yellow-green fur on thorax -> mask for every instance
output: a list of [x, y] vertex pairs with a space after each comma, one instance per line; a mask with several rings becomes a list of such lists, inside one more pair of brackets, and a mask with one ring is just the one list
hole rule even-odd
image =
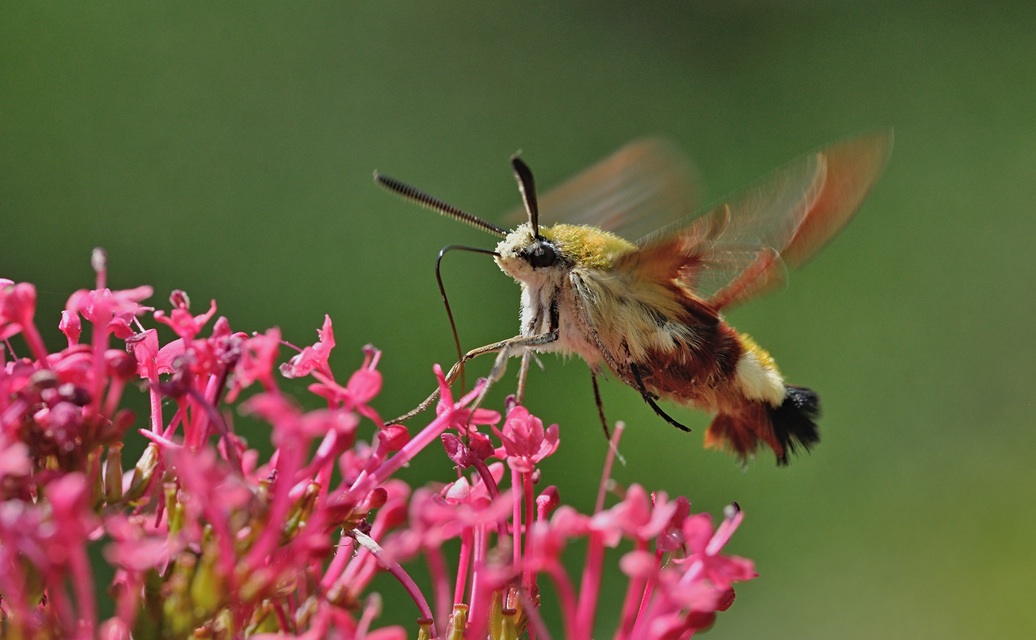
[[547, 228], [540, 228], [541, 235], [552, 243], [568, 258], [580, 266], [604, 270], [612, 268], [616, 258], [636, 249], [635, 245], [616, 235], [592, 226], [565, 224], [559, 223]]

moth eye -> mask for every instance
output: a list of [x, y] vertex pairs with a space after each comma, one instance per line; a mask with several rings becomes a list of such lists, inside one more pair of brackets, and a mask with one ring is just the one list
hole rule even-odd
[[557, 260], [557, 254], [553, 246], [546, 242], [538, 242], [529, 249], [528, 260], [533, 268], [543, 268], [552, 266]]

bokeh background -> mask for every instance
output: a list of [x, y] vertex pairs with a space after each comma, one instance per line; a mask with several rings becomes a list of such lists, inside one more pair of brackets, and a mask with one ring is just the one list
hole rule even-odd
[[[784, 470], [763, 455], [745, 470], [725, 455], [700, 449], [706, 417], [674, 408], [696, 431], [688, 436], [665, 425], [629, 390], [612, 381], [602, 390], [609, 416], [628, 422], [618, 480], [691, 497], [695, 508], [716, 513], [736, 499], [748, 516], [728, 549], [756, 560], [761, 577], [740, 587], [737, 602], [710, 633], [711, 638], [1030, 638], [1036, 636], [1036, 508], [1033, 328], [1036, 224], [1036, 6], [1029, 2], [736, 2], [513, 5], [465, 3], [14, 4], [0, 5], [0, 276], [37, 283], [49, 341], [58, 346], [57, 314], [72, 289], [91, 285], [90, 249], [107, 248], [112, 287], [154, 284], [159, 305], [173, 288], [185, 289], [200, 307], [213, 297], [239, 331], [279, 325], [292, 342], [310, 344], [326, 312], [334, 319], [338, 346], [333, 362], [342, 376], [358, 364], [366, 342], [382, 348], [386, 388], [376, 405], [388, 417], [409, 408], [432, 388], [431, 363], [452, 361], [452, 343], [432, 273], [436, 252], [449, 242], [491, 246], [495, 239], [399, 201], [371, 184], [372, 169], [399, 177], [492, 220], [518, 202], [507, 158], [520, 148], [545, 189], [641, 134], [667, 135], [693, 154], [712, 199], [743, 186], [797, 154], [860, 130], [894, 125], [897, 144], [886, 173], [854, 223], [783, 291], [736, 310], [729, 319], [775, 353], [789, 379], [817, 388], [825, 401], [822, 445]], [[568, 502], [590, 509], [604, 451], [585, 365], [550, 358], [531, 376], [528, 405], [562, 430], [562, 448], [544, 471]], [[446, 259], [443, 271], [466, 348], [510, 336], [517, 328], [517, 289], [485, 256], [457, 254]], [[612, 577], [603, 598], [598, 637], [608, 637], [622, 582]], [[407, 623], [417, 614], [389, 583], [387, 617]], [[450, 478], [447, 458], [432, 452], [411, 473]]]

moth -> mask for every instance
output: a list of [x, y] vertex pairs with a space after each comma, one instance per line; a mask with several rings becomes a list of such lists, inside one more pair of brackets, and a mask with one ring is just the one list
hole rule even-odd
[[[691, 163], [670, 143], [657, 139], [636, 140], [538, 200], [531, 170], [517, 155], [510, 159], [524, 205], [525, 221], [509, 231], [394, 179], [375, 173], [375, 182], [409, 200], [500, 237], [494, 250], [482, 250], [521, 286], [520, 334], [464, 353], [446, 377], [451, 384], [469, 359], [494, 352], [498, 356], [490, 378], [498, 380], [509, 357], [521, 357], [517, 396], [520, 402], [531, 358], [538, 353], [576, 354], [589, 365], [601, 421], [605, 424], [597, 377], [606, 372], [638, 391], [659, 416], [680, 429], [689, 430], [660, 408], [658, 401], [689, 405], [715, 415], [705, 434], [706, 447], [726, 449], [745, 461], [765, 444], [783, 466], [797, 449], [809, 449], [818, 442], [819, 399], [815, 391], [786, 383], [772, 356], [745, 333], [739, 333], [724, 320], [723, 313], [784, 283], [787, 269], [802, 266], [848, 223], [882, 173], [892, 149], [891, 129], [861, 134], [801, 156], [718, 205], [695, 213], [696, 179]], [[558, 222], [540, 225], [541, 209]], [[434, 394], [404, 419], [434, 403]]]

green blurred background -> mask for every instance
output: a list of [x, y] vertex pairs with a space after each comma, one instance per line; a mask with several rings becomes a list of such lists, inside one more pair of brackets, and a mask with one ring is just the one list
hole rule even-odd
[[[672, 138], [696, 158], [711, 200], [744, 185], [799, 153], [860, 130], [894, 125], [897, 143], [888, 170], [854, 223], [783, 292], [734, 311], [730, 320], [774, 353], [790, 380], [818, 388], [826, 406], [821, 447], [782, 470], [764, 455], [743, 471], [730, 457], [700, 449], [706, 417], [674, 408], [696, 431], [688, 436], [665, 425], [629, 390], [612, 381], [603, 390], [608, 416], [628, 422], [618, 480], [691, 497], [696, 509], [717, 512], [736, 499], [748, 516], [728, 549], [756, 560], [761, 577], [741, 588], [709, 638], [1030, 638], [1036, 636], [1036, 551], [1033, 310], [1036, 143], [1036, 5], [1024, 2], [740, 3], [605, 3], [527, 8], [476, 3], [283, 4], [16, 4], [0, 5], [0, 276], [34, 282], [40, 290], [40, 317], [56, 346], [58, 313], [72, 289], [91, 285], [90, 249], [102, 245], [109, 253], [111, 287], [154, 284], [160, 306], [173, 288], [185, 289], [200, 308], [213, 297], [238, 331], [279, 325], [290, 342], [310, 344], [325, 312], [333, 317], [338, 344], [333, 363], [343, 376], [359, 363], [366, 342], [382, 348], [386, 389], [376, 404], [386, 417], [405, 411], [432, 388], [431, 363], [452, 360], [452, 344], [432, 272], [436, 252], [450, 242], [491, 247], [495, 239], [392, 198], [371, 183], [376, 168], [491, 219], [518, 203], [507, 157], [520, 148], [544, 189], [637, 136], [658, 133]], [[548, 421], [561, 423], [563, 447], [544, 472], [566, 500], [589, 510], [604, 450], [584, 364], [546, 358], [547, 371], [532, 373], [527, 405]], [[484, 256], [457, 254], [446, 259], [444, 273], [466, 348], [509, 336], [516, 332], [518, 289]], [[613, 579], [604, 598], [598, 637], [609, 636], [621, 581]], [[432, 451], [413, 473], [449, 478], [447, 459]], [[389, 616], [407, 622], [417, 615], [388, 584]]]

